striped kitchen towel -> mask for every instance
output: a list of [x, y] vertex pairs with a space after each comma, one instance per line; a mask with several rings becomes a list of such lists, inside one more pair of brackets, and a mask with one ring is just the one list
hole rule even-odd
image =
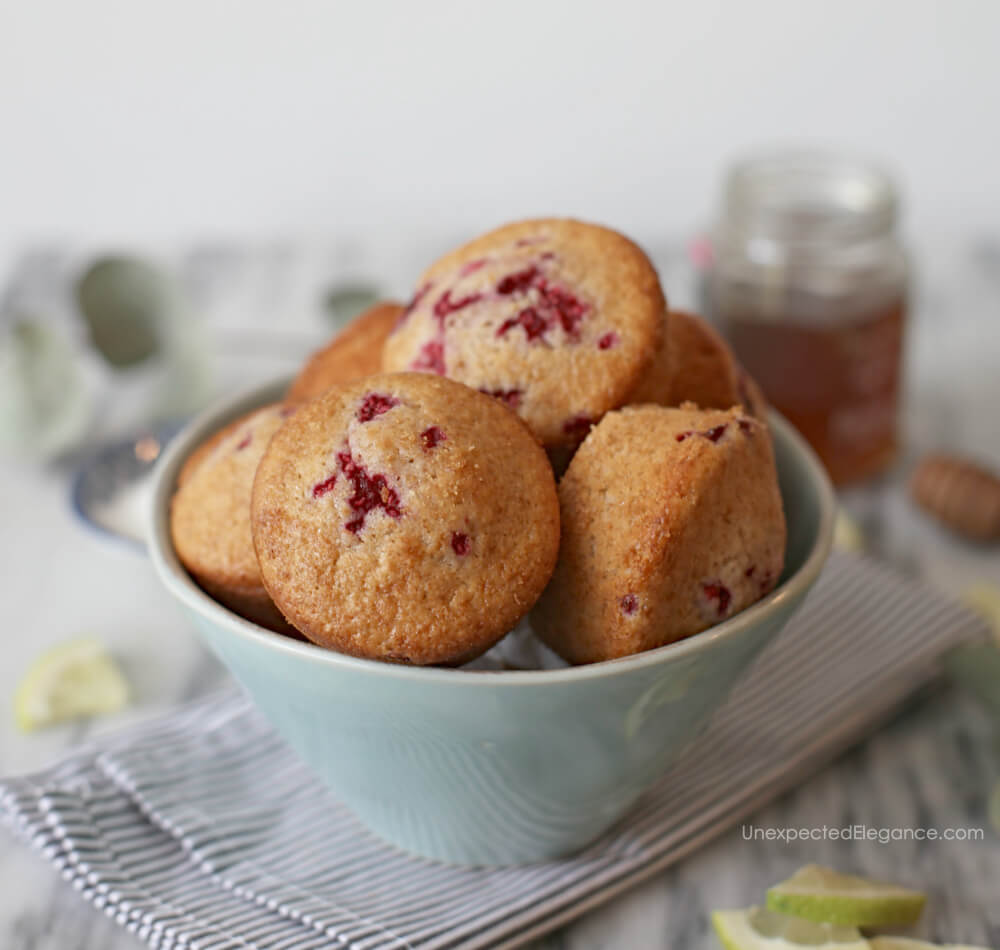
[[755, 665], [699, 740], [612, 832], [571, 858], [519, 868], [473, 869], [450, 867], [404, 855], [369, 835], [282, 743], [244, 697], [229, 692], [107, 740], [40, 774], [0, 782], [0, 810], [8, 822], [40, 851], [85, 898], [155, 948], [356, 948], [360, 950], [514, 947], [543, 934], [671, 864], [802, 779], [868, 731], [937, 670], [949, 648], [988, 635], [979, 618], [882, 565], [855, 556], [835, 555], [798, 615]]

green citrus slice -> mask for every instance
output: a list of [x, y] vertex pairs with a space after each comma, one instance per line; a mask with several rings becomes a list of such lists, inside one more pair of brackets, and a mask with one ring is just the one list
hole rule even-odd
[[839, 924], [858, 927], [876, 927], [911, 924], [918, 919], [926, 902], [926, 895], [917, 891], [852, 875], [845, 874], [817, 865], [806, 865], [785, 881], [769, 889], [767, 895], [767, 907], [772, 910], [801, 917], [815, 922]]
[[804, 947], [821, 950], [869, 950], [869, 944], [856, 928], [839, 925], [821, 924], [785, 915], [760, 907], [753, 907], [743, 910], [717, 911], [712, 914], [712, 923], [716, 933], [726, 950], [797, 950]]
[[915, 939], [895, 937], [875, 937], [870, 940], [871, 950], [988, 950], [988, 948], [954, 944], [935, 944]]
[[16, 723], [22, 730], [27, 731], [82, 717], [113, 712], [123, 707], [128, 699], [128, 685], [117, 665], [95, 638], [79, 638], [48, 650], [35, 661], [17, 687], [14, 698], [14, 711]]

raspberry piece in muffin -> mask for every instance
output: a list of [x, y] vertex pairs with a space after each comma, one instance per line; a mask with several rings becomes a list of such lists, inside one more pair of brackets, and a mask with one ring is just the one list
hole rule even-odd
[[701, 411], [689, 404], [682, 407], [636, 406], [607, 414], [588, 435], [559, 484], [562, 536], [559, 560], [551, 582], [532, 613], [532, 624], [541, 638], [569, 662], [587, 663], [635, 653], [690, 636], [741, 611], [771, 590], [781, 573], [785, 544], [785, 524], [771, 442], [764, 424], [737, 409]]
[[446, 439], [444, 432], [439, 426], [432, 425], [421, 433], [421, 438], [424, 449], [429, 451]]
[[587, 427], [567, 423], [582, 419], [598, 421], [604, 413], [625, 403], [663, 346], [665, 303], [656, 273], [643, 251], [625, 237], [606, 228], [571, 220], [547, 219], [513, 223], [480, 237], [436, 262], [423, 276], [405, 316], [385, 344], [382, 368], [393, 371], [414, 370], [442, 374], [500, 398], [519, 415], [548, 450], [576, 448]]
[[757, 385], [741, 367], [726, 342], [707, 322], [693, 315], [679, 311], [670, 311], [667, 317], [665, 343], [657, 353], [651, 366], [628, 401], [633, 404], [650, 403], [674, 407], [689, 401], [702, 408], [726, 409], [740, 404], [751, 415], [763, 421], [766, 417], [766, 403]]
[[337, 457], [341, 471], [348, 477], [354, 493], [348, 498], [348, 504], [354, 513], [354, 517], [344, 525], [345, 529], [356, 534], [364, 528], [367, 516], [372, 510], [380, 510], [390, 517], [399, 518], [402, 512], [397, 492], [390, 486], [387, 477], [382, 473], [373, 474], [346, 452], [341, 452]]
[[394, 397], [370, 391], [364, 398], [356, 416], [360, 422], [366, 422], [388, 411], [400, 403]]
[[405, 311], [402, 305], [387, 300], [375, 305], [358, 316], [325, 346], [311, 355], [291, 384], [287, 396], [290, 402], [308, 401], [333, 386], [379, 372], [384, 342]]
[[178, 487], [171, 504], [171, 533], [174, 547], [180, 561], [204, 590], [235, 612], [261, 625], [280, 632], [287, 632], [291, 629], [268, 595], [263, 583], [253, 545], [250, 522], [250, 497], [257, 465], [273, 435], [287, 418], [289, 406], [272, 405], [244, 416], [214, 435], [190, 455], [178, 476]]
[[451, 380], [425, 373], [381, 374], [337, 387], [301, 408], [272, 441], [259, 465], [252, 501], [253, 534], [264, 583], [285, 614], [307, 638], [320, 645], [361, 657], [417, 664], [458, 664], [479, 655], [501, 638], [534, 603], [551, 575], [558, 548], [558, 503], [552, 472], [544, 453], [523, 423], [498, 401]]

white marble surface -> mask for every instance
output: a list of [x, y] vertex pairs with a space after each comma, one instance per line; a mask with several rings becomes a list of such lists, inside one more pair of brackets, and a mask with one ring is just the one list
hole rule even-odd
[[[1000, 947], [1000, 840], [985, 818], [988, 792], [1000, 775], [1000, 729], [955, 689], [945, 689], [915, 707], [858, 749], [753, 819], [758, 827], [849, 825], [985, 829], [983, 841], [877, 844], [748, 842], [737, 828], [671, 870], [542, 941], [540, 946], [587, 950], [621, 947], [714, 947], [706, 913], [713, 907], [746, 905], [760, 899], [764, 887], [809, 859], [928, 887], [933, 897], [922, 932], [937, 938]], [[26, 737], [16, 732], [8, 713], [0, 717], [0, 774], [28, 771], [60, 757], [86, 737], [211, 689], [224, 675], [158, 586], [144, 554], [86, 530], [69, 510], [67, 467], [46, 468], [0, 461], [0, 572], [5, 608], [5, 656], [0, 668], [0, 694], [9, 697], [28, 662], [48, 645], [86, 632], [102, 636], [120, 656], [134, 686], [135, 704], [127, 713], [97, 723], [69, 726]], [[999, 239], [925, 250], [918, 258], [920, 278], [910, 342], [907, 456], [882, 484], [845, 496], [877, 550], [949, 590], [959, 590], [979, 579], [1000, 583], [1000, 553], [955, 543], [913, 514], [898, 488], [908, 460], [923, 449], [942, 446], [970, 452], [1000, 465], [1000, 243]], [[402, 295], [431, 249], [421, 248], [380, 256], [346, 245], [298, 249], [282, 245], [250, 251], [210, 247], [167, 257], [189, 285], [209, 326], [218, 390], [283, 372], [327, 332], [318, 302], [330, 279], [385, 274], [385, 288]], [[13, 950], [121, 950], [141, 945], [79, 899], [38, 856], [0, 831], [0, 946]], [[84, 258], [77, 250], [55, 248], [14, 260], [8, 292], [0, 298], [0, 319], [22, 310], [40, 311], [68, 324], [66, 282]], [[674, 245], [664, 241], [657, 255], [670, 296], [679, 303], [691, 302], [693, 284]], [[128, 407], [107, 400], [93, 438], [127, 426]]]

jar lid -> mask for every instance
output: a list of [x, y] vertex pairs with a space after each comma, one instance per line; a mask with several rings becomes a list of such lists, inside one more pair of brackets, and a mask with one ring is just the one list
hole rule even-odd
[[763, 154], [740, 161], [730, 169], [725, 185], [723, 215], [726, 229], [745, 238], [759, 237], [801, 246], [838, 244], [874, 239], [892, 232], [897, 218], [897, 198], [891, 178], [882, 170], [868, 162], [830, 152], [816, 151], [782, 151]]

